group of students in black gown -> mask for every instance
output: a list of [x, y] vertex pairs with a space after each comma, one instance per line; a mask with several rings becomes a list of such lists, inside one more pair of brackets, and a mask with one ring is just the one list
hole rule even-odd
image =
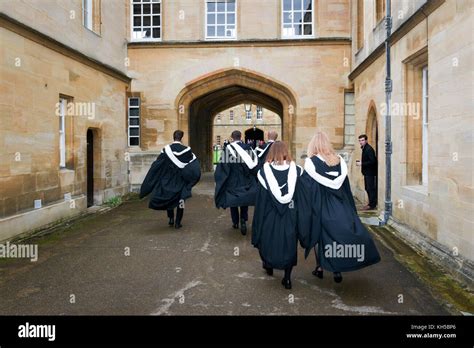
[[[240, 130], [231, 133], [232, 140], [224, 148], [214, 174], [215, 182], [215, 204], [217, 208], [230, 208], [233, 228], [239, 229], [242, 235], [247, 235], [248, 207], [255, 206], [252, 224], [252, 245], [258, 248], [267, 275], [273, 275], [274, 269], [284, 270], [282, 284], [287, 290], [292, 288], [291, 273], [297, 262], [298, 242], [304, 249], [306, 258], [313, 249], [316, 256], [316, 265], [313, 275], [323, 279], [323, 270], [333, 272], [334, 282], [342, 282], [342, 273], [357, 270], [381, 261], [374, 242], [369, 233], [359, 219], [349, 183], [347, 164], [334, 150], [326, 133], [317, 130], [308, 145], [304, 167], [295, 164], [285, 143], [277, 140], [277, 133], [272, 131], [267, 134], [268, 142], [255, 150], [243, 142]], [[175, 143], [167, 146], [152, 165], [142, 185], [140, 197], [152, 194], [149, 208], [167, 210], [171, 225], [180, 228], [182, 215], [180, 204], [191, 195], [191, 189], [200, 179], [199, 162], [189, 148], [181, 144], [182, 132], [177, 130], [174, 135]], [[179, 208], [176, 222], [172, 220], [174, 207]]]

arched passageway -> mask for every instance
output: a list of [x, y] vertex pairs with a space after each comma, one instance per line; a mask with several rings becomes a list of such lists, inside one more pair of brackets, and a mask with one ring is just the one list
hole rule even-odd
[[282, 122], [282, 139], [288, 142], [294, 152], [292, 141], [294, 113], [296, 106], [294, 95], [289, 88], [266, 77], [243, 69], [228, 69], [204, 76], [190, 83], [181, 91], [176, 100], [176, 108], [178, 112], [179, 127], [190, 137], [186, 139], [200, 160], [204, 171], [210, 171], [212, 167], [212, 131], [213, 117], [220, 112], [238, 104], [249, 103], [260, 105], [280, 115]]

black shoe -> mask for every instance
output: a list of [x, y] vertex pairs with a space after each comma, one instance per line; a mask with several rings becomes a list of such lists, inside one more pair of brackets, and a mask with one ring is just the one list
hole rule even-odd
[[273, 276], [273, 268], [265, 267], [264, 266], [265, 272], [266, 270], [267, 275], [272, 276]]
[[292, 284], [290, 279], [283, 278], [281, 282], [281, 283], [285, 288], [286, 289], [292, 289]]
[[169, 218], [169, 226], [173, 226], [174, 224], [174, 218]]
[[232, 226], [234, 229], [238, 229], [239, 227], [238, 222], [237, 224], [233, 224]]
[[177, 222], [175, 225], [175, 229], [179, 229], [182, 228], [182, 224]]
[[334, 272], [334, 281], [337, 283], [341, 283], [343, 279], [342, 274], [339, 272]]
[[247, 230], [246, 221], [242, 219], [241, 220], [241, 226], [240, 231], [241, 229], [241, 234], [245, 236], [247, 234]]
[[319, 266], [311, 273], [315, 276], [321, 279], [323, 279], [323, 269]]

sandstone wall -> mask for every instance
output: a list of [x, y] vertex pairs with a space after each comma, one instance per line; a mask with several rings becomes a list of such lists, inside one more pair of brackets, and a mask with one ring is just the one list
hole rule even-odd
[[[471, 1], [456, 0], [445, 2], [426, 19], [420, 22], [392, 47], [392, 67], [393, 89], [392, 101], [396, 106], [407, 102], [407, 73], [404, 61], [423, 49], [427, 49], [429, 74], [428, 125], [428, 185], [410, 185], [407, 180], [407, 152], [416, 145], [416, 140], [407, 136], [409, 120], [407, 115], [392, 115], [392, 128], [393, 153], [392, 158], [392, 198], [394, 205], [393, 215], [395, 219], [446, 247], [454, 255], [459, 254], [472, 260], [474, 253], [474, 243], [473, 238], [474, 222], [472, 213], [474, 209], [473, 173], [473, 144], [472, 135], [474, 102], [472, 97], [474, 89], [473, 83], [474, 57], [473, 36], [468, 34], [473, 32], [473, 5]], [[379, 210], [383, 210], [385, 169], [384, 152], [384, 119], [381, 111], [384, 101], [385, 57], [381, 56], [354, 80], [356, 101], [356, 134], [366, 133], [370, 105], [375, 106], [379, 128]], [[360, 199], [365, 199], [362, 177], [359, 168], [352, 166], [353, 185]], [[360, 158], [360, 150], [357, 146], [354, 156]]]
[[[64, 195], [70, 193], [72, 197], [80, 197], [86, 194], [86, 135], [89, 128], [94, 130], [95, 137], [94, 170], [95, 202], [100, 203], [105, 199], [128, 191], [127, 163], [125, 159], [126, 143], [126, 83], [25, 38], [4, 28], [0, 28], [0, 56], [2, 60], [0, 67], [1, 82], [0, 89], [0, 217], [7, 217], [17, 213], [34, 209], [34, 200], [41, 199], [43, 206], [64, 200]], [[59, 117], [55, 114], [60, 94], [70, 97], [74, 104], [85, 104], [91, 112], [79, 113], [66, 117], [70, 155], [67, 168], [59, 169]]]

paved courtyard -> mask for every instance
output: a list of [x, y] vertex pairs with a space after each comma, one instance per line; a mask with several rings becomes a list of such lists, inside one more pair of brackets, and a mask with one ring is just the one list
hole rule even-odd
[[[335, 284], [330, 273], [326, 273], [323, 281], [310, 274], [314, 266], [314, 254], [305, 259], [300, 249], [298, 264], [293, 273], [293, 290], [285, 290], [280, 283], [282, 272], [276, 271], [273, 277], [268, 276], [261, 267], [258, 251], [252, 247], [250, 233], [245, 237], [231, 228], [229, 211], [217, 210], [213, 204], [211, 176], [205, 176], [187, 203], [182, 230], [168, 227], [166, 213], [153, 211], [147, 208], [147, 201], [131, 201], [107, 212], [88, 216], [58, 228], [54, 233], [39, 240], [39, 258], [37, 262], [24, 259], [0, 260], [0, 314], [35, 314], [180, 315], [346, 315], [449, 314], [430, 294], [427, 287], [394, 258], [391, 252], [375, 237], [382, 259], [379, 264], [354, 273], [345, 273], [342, 284]], [[403, 303], [398, 302], [403, 294]]]

